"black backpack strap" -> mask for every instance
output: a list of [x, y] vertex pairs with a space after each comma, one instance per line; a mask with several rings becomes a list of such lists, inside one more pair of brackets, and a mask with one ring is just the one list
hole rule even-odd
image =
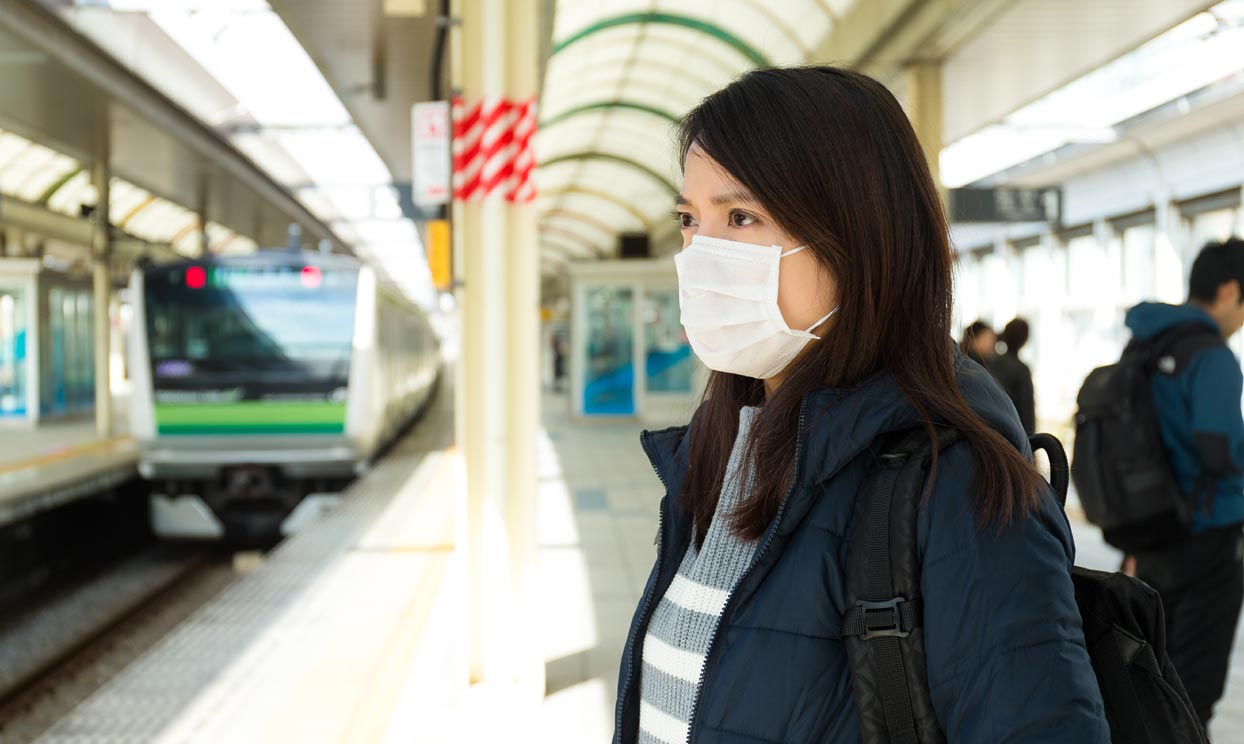
[[[865, 744], [939, 744], [945, 741], [934, 712], [928, 687], [923, 640], [920, 588], [920, 561], [916, 537], [917, 511], [935, 449], [927, 431], [922, 428], [882, 437], [871, 451], [875, 457], [857, 501], [849, 538], [847, 570], [847, 604], [841, 633], [850, 658], [862, 737]], [[943, 451], [959, 439], [957, 431], [937, 427], [937, 451]]]
[[1029, 438], [1030, 444], [1034, 454], [1038, 451], [1044, 451], [1047, 455], [1050, 465], [1050, 482], [1061, 506], [1065, 507], [1070, 478], [1070, 468], [1065, 450], [1061, 442], [1051, 434], [1039, 433]]
[[1146, 366], [1149, 374], [1159, 373], [1172, 376], [1176, 376], [1183, 372], [1198, 353], [1205, 349], [1225, 345], [1221, 332], [1203, 323], [1193, 322], [1173, 326], [1139, 345], [1147, 357]]
[[1105, 702], [1114, 714], [1113, 719], [1118, 732], [1128, 744], [1147, 744], [1152, 741], [1145, 727], [1146, 716], [1131, 677], [1130, 665], [1135, 664], [1160, 677], [1161, 671], [1152, 650], [1144, 640], [1135, 637], [1116, 625], [1107, 636], [1099, 640], [1094, 649], [1097, 653], [1094, 659], [1095, 670], [1100, 678], [1099, 685]]

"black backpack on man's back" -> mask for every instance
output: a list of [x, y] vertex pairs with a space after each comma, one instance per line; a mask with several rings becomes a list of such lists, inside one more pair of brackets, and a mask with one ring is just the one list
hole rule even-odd
[[[1225, 343], [1219, 333], [1202, 323], [1175, 326], [1149, 340], [1129, 342], [1118, 363], [1094, 369], [1079, 392], [1072, 474], [1086, 518], [1101, 528], [1106, 542], [1129, 554], [1171, 543], [1189, 534], [1189, 501], [1180, 488], [1169, 463], [1153, 402], [1151, 382], [1155, 374], [1177, 376], [1185, 370], [1198, 351]], [[1210, 495], [1212, 484], [1199, 481], [1197, 491]]]
[[[882, 437], [872, 448], [876, 460], [858, 496], [849, 536], [847, 567], [847, 605], [842, 634], [851, 665], [862, 738], [865, 744], [944, 744], [946, 738], [937, 719], [929, 690], [923, 636], [920, 557], [917, 544], [917, 514], [933, 451], [927, 432], [919, 429]], [[1165, 622], [1158, 592], [1132, 577], [1075, 567], [1071, 572], [1088, 652], [1102, 693], [1113, 744], [1209, 744], [1165, 649]], [[1070, 472], [1062, 445], [1050, 435], [1032, 437], [1033, 449], [1048, 452], [1053, 488], [1064, 505]], [[959, 439], [957, 432], [939, 427], [937, 449], [942, 452]]]

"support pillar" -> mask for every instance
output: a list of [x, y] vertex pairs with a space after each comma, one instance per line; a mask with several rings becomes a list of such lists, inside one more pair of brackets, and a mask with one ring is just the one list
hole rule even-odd
[[[543, 692], [543, 666], [535, 623], [533, 575], [536, 558], [536, 440], [539, 424], [539, 276], [535, 210], [532, 204], [507, 203], [498, 192], [479, 201], [454, 203], [455, 266], [460, 268], [459, 304], [462, 314], [462, 354], [458, 372], [458, 437], [466, 462], [467, 498], [467, 541], [470, 569], [470, 681], [520, 685]], [[537, 63], [537, 0], [455, 0], [453, 14], [461, 23], [453, 27], [454, 88], [469, 102], [501, 96], [518, 102], [535, 96]]]
[[936, 60], [923, 60], [910, 63], [904, 70], [909, 116], [918, 139], [925, 151], [934, 183], [941, 190], [939, 158], [943, 143], [943, 91], [941, 62]]
[[[507, 471], [511, 585], [515, 611], [511, 621], [518, 681], [542, 697], [544, 690], [544, 664], [542, 644], [533, 641], [542, 637], [537, 592], [538, 537], [537, 454], [536, 442], [541, 420], [540, 349], [540, 274], [537, 217], [534, 202], [510, 204], [507, 240], [501, 245], [507, 256], [506, 356], [508, 461]], [[537, 96], [539, 59], [538, 0], [509, 1], [508, 6], [506, 68], [510, 98], [523, 102]]]
[[200, 197], [200, 202], [197, 216], [199, 231], [199, 257], [204, 257], [208, 255], [210, 251], [210, 239], [208, 233], [208, 186], [205, 178]]
[[112, 435], [112, 407], [110, 358], [111, 340], [109, 311], [111, 299], [111, 254], [112, 250], [109, 219], [110, 185], [109, 150], [105, 133], [90, 172], [97, 195], [97, 201], [94, 215], [91, 247], [94, 285], [94, 357], [95, 379], [95, 412], [97, 437], [106, 438]]

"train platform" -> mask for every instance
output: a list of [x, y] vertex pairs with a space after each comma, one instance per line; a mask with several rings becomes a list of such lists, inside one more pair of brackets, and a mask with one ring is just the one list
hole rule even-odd
[[[632, 421], [572, 421], [563, 396], [545, 396], [539, 446], [539, 638], [545, 662], [545, 695], [539, 704], [510, 687], [470, 686], [467, 677], [467, 595], [459, 453], [451, 446], [452, 397], [443, 390], [424, 419], [319, 522], [291, 537], [43, 735], [41, 744], [99, 742], [472, 742], [501, 741], [577, 744], [608, 741], [613, 728], [618, 663], [631, 617], [653, 559], [660, 486], [638, 444], [640, 425]], [[1214, 725], [1215, 741], [1244, 741], [1244, 665], [1237, 654], [1227, 694]], [[1081, 565], [1112, 570], [1120, 558], [1090, 526], [1073, 520]]]
[[0, 429], [0, 513], [0, 526], [136, 478], [137, 451], [134, 442], [121, 426], [121, 433], [111, 437], [98, 437], [93, 419], [46, 422], [34, 429]]

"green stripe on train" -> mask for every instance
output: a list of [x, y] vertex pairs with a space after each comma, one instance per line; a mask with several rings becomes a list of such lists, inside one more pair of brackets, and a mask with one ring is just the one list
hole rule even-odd
[[345, 402], [296, 402], [244, 401], [224, 404], [156, 404], [155, 415], [158, 432], [162, 435], [252, 435], [305, 434], [338, 434], [344, 432]]

